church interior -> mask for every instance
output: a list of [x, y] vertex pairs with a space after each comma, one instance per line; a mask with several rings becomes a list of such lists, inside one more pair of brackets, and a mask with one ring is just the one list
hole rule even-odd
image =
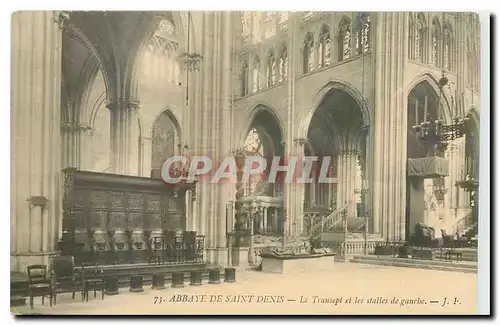
[[[36, 265], [44, 272], [77, 268], [89, 276], [100, 267], [109, 275], [104, 282], [84, 282], [85, 287], [112, 294], [130, 274], [130, 290], [140, 290], [147, 276], [159, 287], [166, 280], [178, 283], [184, 272], [191, 272], [191, 282], [199, 283], [207, 271], [211, 281], [234, 277], [234, 267], [258, 265], [264, 248], [303, 238], [342, 255], [372, 254], [393, 242], [426, 246], [449, 244], [473, 247], [477, 239], [481, 92], [480, 31], [478, 14], [452, 12], [176, 12], [25, 11], [12, 15], [11, 124], [11, 273], [24, 280]], [[261, 176], [216, 184], [206, 182], [167, 184], [161, 178], [163, 162], [176, 154], [187, 158], [203, 154], [217, 161], [234, 154], [239, 169], [247, 156], [306, 156], [329, 157], [328, 175], [338, 180], [333, 184], [318, 182], [319, 168], [312, 169], [313, 183], [268, 182]], [[185, 176], [187, 165], [180, 165], [175, 171]], [[173, 273], [159, 279], [158, 272]], [[227, 268], [220, 275], [217, 267]]]

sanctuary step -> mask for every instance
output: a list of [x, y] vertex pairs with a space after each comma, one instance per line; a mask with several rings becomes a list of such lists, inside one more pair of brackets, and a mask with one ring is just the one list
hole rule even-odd
[[351, 263], [355, 263], [373, 265], [391, 266], [398, 267], [403, 267], [435, 270], [468, 273], [477, 273], [477, 262], [463, 261], [459, 262], [453, 261], [431, 260], [424, 260], [405, 258], [400, 258], [388, 256], [360, 255], [355, 255], [350, 260]]

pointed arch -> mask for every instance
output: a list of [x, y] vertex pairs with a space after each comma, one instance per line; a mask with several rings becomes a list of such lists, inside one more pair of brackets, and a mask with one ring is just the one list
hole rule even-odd
[[[439, 84], [439, 78], [435, 76], [430, 73], [422, 73], [413, 79], [409, 84], [406, 89], [407, 89], [406, 94], [406, 99], [413, 89], [419, 84], [425, 81], [433, 90], [434, 93], [438, 98], [440, 93]], [[454, 115], [451, 110], [451, 106], [450, 104], [451, 100], [446, 92], [444, 92], [440, 95], [442, 96], [441, 100], [443, 101], [443, 107], [444, 109], [442, 113], [444, 119], [446, 123], [450, 123], [452, 118]]]
[[177, 120], [170, 109], [166, 109], [155, 118], [151, 128], [151, 169], [156, 170], [161, 170], [163, 163], [170, 157], [177, 154], [176, 147], [182, 143], [181, 129]]
[[324, 97], [333, 89], [342, 90], [351, 96], [355, 101], [361, 112], [362, 119], [363, 123], [362, 128], [366, 130], [370, 127], [370, 112], [367, 103], [362, 95], [356, 88], [344, 81], [338, 80], [332, 80], [319, 89], [314, 97], [308, 105], [311, 108], [299, 119], [299, 123], [297, 137], [302, 138], [307, 138], [307, 134], [311, 123], [312, 118]]
[[278, 127], [281, 139], [282, 139], [285, 133], [284, 125], [284, 121], [273, 107], [267, 103], [263, 102], [258, 102], [251, 105], [252, 108], [247, 115], [244, 120], [244, 125], [241, 125], [241, 127], [237, 128], [239, 131], [237, 135], [237, 141], [235, 141], [239, 148], [243, 147], [245, 138], [255, 120], [259, 113], [262, 114], [262, 112], [266, 113], [270, 120], [274, 121]]

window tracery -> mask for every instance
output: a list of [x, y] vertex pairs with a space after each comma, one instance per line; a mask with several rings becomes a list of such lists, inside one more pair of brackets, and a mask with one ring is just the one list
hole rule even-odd
[[257, 92], [260, 88], [260, 58], [257, 56], [255, 56], [253, 64], [253, 92]]
[[247, 60], [244, 60], [242, 64], [241, 73], [241, 91], [240, 93], [242, 97], [247, 95], [248, 93], [248, 64]]
[[288, 76], [288, 61], [287, 50], [285, 46], [283, 46], [281, 50], [280, 61], [280, 70], [279, 77], [280, 82], [287, 80]]
[[408, 32], [408, 57], [411, 61], [415, 59], [415, 47], [414, 49], [415, 44], [416, 32], [416, 28], [414, 20], [414, 15], [410, 11], [409, 15]]
[[267, 87], [269, 87], [273, 86], [276, 80], [276, 61], [274, 55], [274, 54], [271, 50], [268, 54], [267, 71]]
[[[244, 144], [244, 148], [246, 155], [251, 156], [264, 156], [263, 142], [261, 138], [261, 135], [257, 129], [258, 128], [252, 128], [249, 132], [245, 140]], [[261, 180], [262, 176], [261, 174], [257, 174], [253, 175], [250, 175], [250, 177], [247, 191], [247, 195], [250, 195], [254, 193], [256, 189], [258, 184]]]
[[415, 35], [415, 59], [421, 62], [425, 62], [425, 57], [427, 38], [427, 34], [426, 21], [425, 17], [422, 13], [418, 13], [416, 27], [417, 29]]
[[432, 57], [431, 64], [438, 67], [441, 66], [440, 53], [441, 53], [440, 48], [441, 33], [441, 29], [440, 24], [437, 18], [434, 18], [432, 24]]
[[279, 23], [280, 28], [282, 32], [287, 31], [288, 29], [288, 12], [280, 12]]
[[323, 67], [328, 66], [331, 64], [331, 44], [330, 29], [325, 25], [322, 29], [319, 42], [319, 52], [320, 58], [319, 63], [319, 67]]
[[268, 12], [266, 13], [265, 24], [265, 39], [268, 39], [276, 35], [276, 19], [275, 21], [276, 13], [274, 12]]
[[141, 73], [147, 75], [148, 79], [161, 84], [162, 82], [171, 83], [177, 86], [182, 79], [180, 63], [178, 59], [179, 43], [177, 32], [174, 25], [171, 21], [164, 19], [159, 24], [157, 29], [150, 39], [142, 55], [142, 61], [143, 69], [141, 69]]
[[252, 39], [253, 45], [262, 41], [262, 33], [261, 26], [262, 16], [262, 12], [253, 12], [252, 15]]
[[350, 18], [344, 17], [341, 22], [339, 26], [338, 40], [339, 44], [338, 43], [339, 55], [339, 61], [347, 60], [350, 56], [351, 50], [351, 23]]
[[168, 111], [164, 111], [158, 118], [153, 127], [152, 142], [152, 152], [151, 169], [161, 169], [164, 162], [170, 157], [175, 155], [176, 133], [175, 123]]
[[452, 29], [448, 22], [447, 24], [444, 25], [443, 32], [443, 56], [444, 60], [443, 65], [444, 69], [449, 70], [453, 70], [453, 64], [454, 66], [453, 57], [454, 50], [453, 48]]
[[361, 13], [358, 17], [356, 36], [356, 53], [357, 55], [368, 52], [370, 48], [370, 35], [371, 21], [371, 17], [369, 13]]
[[303, 48], [303, 67], [304, 73], [307, 73], [313, 70], [313, 60], [314, 50], [313, 45], [314, 47], [314, 42], [313, 37], [311, 33], [307, 33], [305, 37]]

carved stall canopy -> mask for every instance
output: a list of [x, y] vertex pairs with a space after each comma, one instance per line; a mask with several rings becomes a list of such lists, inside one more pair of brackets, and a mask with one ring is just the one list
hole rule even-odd
[[105, 231], [112, 230], [139, 230], [143, 231], [162, 230], [185, 230], [185, 194], [187, 190], [192, 188], [195, 184], [180, 184], [175, 186], [167, 184], [161, 180], [141, 177], [83, 171], [79, 171], [70, 168], [64, 170], [65, 180], [63, 207], [63, 231], [72, 233], [79, 230], [101, 230]]

